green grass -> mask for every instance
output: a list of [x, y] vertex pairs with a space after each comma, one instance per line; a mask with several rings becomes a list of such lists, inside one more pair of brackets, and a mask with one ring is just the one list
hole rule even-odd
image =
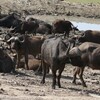
[[64, 0], [70, 2], [83, 3], [95, 3], [93, 4], [97, 3], [100, 3], [100, 0]]

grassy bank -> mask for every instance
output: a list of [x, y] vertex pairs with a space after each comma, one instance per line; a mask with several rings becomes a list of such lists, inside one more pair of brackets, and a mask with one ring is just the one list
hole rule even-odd
[[97, 3], [95, 4], [100, 3], [100, 0], [64, 0], [70, 2], [71, 2], [84, 3]]

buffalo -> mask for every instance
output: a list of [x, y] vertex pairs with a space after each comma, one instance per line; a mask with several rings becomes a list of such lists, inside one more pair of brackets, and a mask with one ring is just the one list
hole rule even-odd
[[47, 24], [42, 24], [44, 23], [38, 25], [40, 26], [36, 29], [36, 33], [44, 34], [48, 35], [46, 34], [52, 34], [52, 26], [51, 25], [46, 23]]
[[24, 34], [29, 33], [27, 34], [33, 33], [35, 35], [36, 34], [36, 30], [39, 26], [39, 24], [34, 21], [29, 22], [31, 21], [22, 21], [19, 25], [12, 30], [11, 31], [13, 34], [14, 32], [17, 33]]
[[52, 32], [52, 25], [51, 25], [48, 23], [44, 21], [34, 18], [31, 17], [29, 18], [25, 21], [31, 22], [35, 22], [40, 26], [36, 29], [36, 33], [45, 34], [51, 34]]
[[70, 21], [64, 20], [57, 20], [59, 19], [55, 20], [52, 24], [52, 31], [54, 34], [57, 33], [64, 33], [66, 35], [64, 36], [69, 36], [70, 31], [75, 30], [73, 31], [77, 30], [77, 31], [79, 30], [75, 27], [74, 26]]
[[26, 16], [26, 21], [34, 21], [38, 23], [39, 23], [43, 24], [42, 23], [46, 24], [46, 22], [42, 20], [35, 18], [31, 17], [27, 18]]
[[7, 27], [8, 28], [13, 27], [13, 28], [18, 26], [22, 21], [19, 19], [15, 13], [13, 13], [11, 14], [6, 16], [0, 19], [0, 26], [3, 27]]
[[11, 58], [1, 46], [0, 49], [0, 72], [9, 73], [11, 72], [15, 73], [15, 61], [13, 57]]
[[[60, 89], [61, 87], [60, 80], [62, 72], [64, 69], [66, 62], [68, 62], [68, 53], [70, 48], [74, 46], [75, 42], [71, 40], [69, 41], [64, 42], [59, 36], [58, 38], [54, 38], [46, 39], [42, 45], [41, 50], [41, 60], [43, 71], [43, 77], [41, 83], [43, 83], [44, 85], [45, 81], [46, 71], [48, 67], [50, 67], [52, 72], [53, 77], [52, 88], [55, 89], [56, 81], [56, 77], [58, 81], [58, 85]], [[57, 77], [56, 73], [58, 69], [58, 75]]]
[[16, 50], [17, 54], [17, 68], [19, 66], [21, 57], [23, 54], [25, 57], [26, 70], [27, 69], [29, 69], [28, 62], [28, 54], [30, 54], [34, 56], [35, 58], [41, 51], [41, 46], [45, 39], [43, 36], [36, 36], [38, 37], [35, 36], [31, 37], [27, 35], [22, 36], [24, 35], [22, 35], [18, 37], [11, 37], [7, 42], [7, 43], [11, 43], [11, 48], [15, 50]]
[[89, 42], [100, 43], [100, 31], [99, 31], [88, 30], [84, 31], [82, 35], [78, 38], [78, 41], [83, 43], [84, 42]]
[[[69, 56], [71, 63], [73, 66], [77, 66], [74, 71], [73, 82], [74, 83], [76, 84], [76, 75], [78, 74], [81, 81], [82, 81], [82, 85], [85, 87], [86, 87], [86, 83], [84, 81], [83, 77], [83, 73], [85, 66], [88, 66], [93, 69], [96, 68], [94, 69], [98, 69], [97, 65], [100, 66], [98, 62], [99, 59], [95, 57], [100, 54], [97, 52], [97, 53], [95, 52], [94, 54], [94, 52], [96, 48], [100, 47], [100, 44], [89, 42], [85, 42], [80, 45], [71, 49], [69, 52]], [[95, 56], [95, 53], [97, 54]]]

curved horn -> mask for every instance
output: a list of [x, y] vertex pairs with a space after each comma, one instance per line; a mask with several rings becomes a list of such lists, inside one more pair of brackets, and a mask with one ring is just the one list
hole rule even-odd
[[25, 41], [25, 37], [23, 37], [23, 40], [20, 40], [19, 37], [16, 37], [15, 40], [17, 40], [21, 43], [24, 43]]
[[8, 31], [11, 31], [15, 29], [16, 28], [11, 26], [9, 30], [8, 28]]
[[11, 37], [8, 41], [7, 39], [7, 43], [15, 41], [15, 37]]

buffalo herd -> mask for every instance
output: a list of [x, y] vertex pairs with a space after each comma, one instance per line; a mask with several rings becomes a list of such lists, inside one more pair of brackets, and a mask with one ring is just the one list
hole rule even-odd
[[[23, 20], [15, 13], [6, 16], [0, 19], [0, 28], [4, 28], [9, 29], [9, 33], [6, 34], [4, 38], [0, 40], [0, 41], [4, 43], [0, 43], [0, 72], [8, 73], [12, 72], [14, 73], [16, 72], [16, 68], [24, 68], [28, 70], [32, 70], [35, 71], [36, 75], [41, 73], [43, 76], [41, 80], [42, 85], [43, 84], [45, 83], [45, 77], [47, 72], [48, 74], [51, 69], [52, 75], [52, 88], [55, 89], [56, 83], [60, 89], [61, 87], [61, 82], [60, 84], [61, 75], [64, 69], [66, 64], [70, 64], [74, 66], [73, 80], [72, 82], [76, 84], [76, 76], [78, 75], [81, 81], [83, 86], [85, 87], [87, 86], [83, 78], [83, 76], [84, 68], [87, 66], [93, 69], [100, 70], [100, 32], [98, 31], [91, 30], [81, 31], [76, 27], [70, 21], [63, 19], [57, 19], [51, 24], [45, 21], [31, 17], [28, 18]], [[58, 70], [58, 75], [57, 73]]]

